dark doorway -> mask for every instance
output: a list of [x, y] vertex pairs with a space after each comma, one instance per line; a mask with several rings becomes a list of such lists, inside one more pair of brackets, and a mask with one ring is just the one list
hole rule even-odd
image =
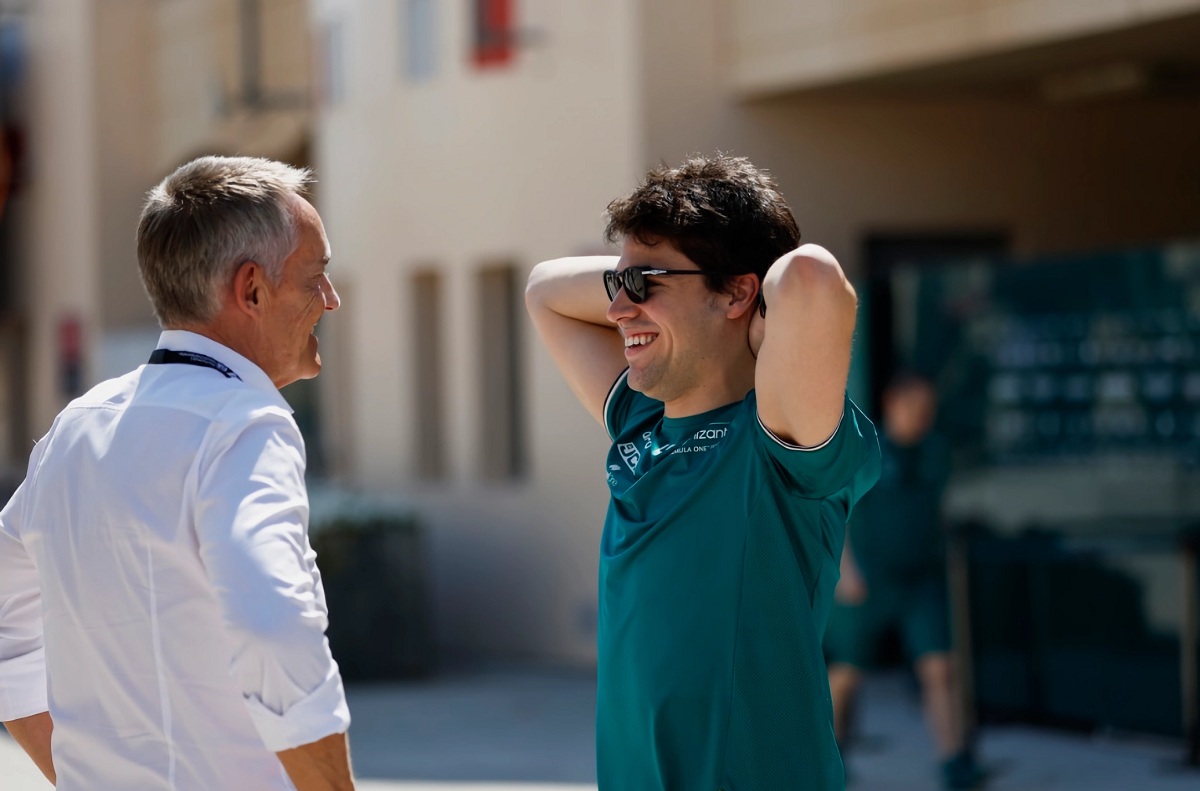
[[892, 276], [897, 268], [944, 266], [979, 257], [1000, 258], [1009, 252], [1009, 240], [1007, 232], [986, 231], [894, 233], [869, 233], [864, 238], [864, 260], [866, 267], [869, 298], [867, 319], [868, 331], [868, 371], [871, 415], [881, 415], [882, 389], [897, 371], [912, 362], [900, 359], [894, 341], [896, 329], [895, 297]]

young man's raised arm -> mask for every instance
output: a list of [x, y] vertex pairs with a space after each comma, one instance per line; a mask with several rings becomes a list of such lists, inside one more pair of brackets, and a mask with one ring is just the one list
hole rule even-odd
[[755, 375], [759, 415], [764, 425], [785, 442], [804, 447], [819, 446], [834, 433], [842, 416], [858, 297], [835, 258], [826, 249], [809, 243], [779, 258], [769, 269], [762, 288], [768, 309], [765, 320], [756, 317], [750, 331], [752, 349], [760, 339]]
[[611, 386], [626, 365], [623, 341], [615, 326], [605, 317], [609, 304], [603, 283], [603, 271], [616, 268], [618, 258], [614, 256], [591, 256], [556, 259], [538, 264], [531, 273], [526, 290], [526, 305], [533, 322], [547, 348], [576, 396], [591, 415], [603, 424], [604, 403]]

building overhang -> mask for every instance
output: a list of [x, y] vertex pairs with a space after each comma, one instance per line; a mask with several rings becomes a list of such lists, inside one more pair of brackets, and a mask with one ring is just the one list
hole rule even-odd
[[[998, 7], [1032, 5], [1018, 0], [997, 0], [976, 4], [953, 3], [954, 10], [909, 19], [877, 20], [876, 25], [851, 25], [837, 13], [805, 21], [788, 36], [782, 25], [777, 33], [751, 35], [762, 23], [751, 24], [746, 15], [772, 0], [744, 0], [735, 5], [730, 82], [736, 95], [748, 99], [800, 93], [843, 94], [991, 94], [1054, 102], [1068, 102], [1122, 94], [1169, 93], [1200, 94], [1200, 0], [1169, 0], [1140, 3], [1094, 3], [1106, 13], [1078, 11], [1068, 18], [1051, 13], [1058, 2], [1042, 2], [1044, 14], [1021, 25], [1012, 20], [1001, 26]], [[950, 6], [930, 0], [914, 0], [905, 6]], [[897, 7], [875, 0], [874, 5]]]

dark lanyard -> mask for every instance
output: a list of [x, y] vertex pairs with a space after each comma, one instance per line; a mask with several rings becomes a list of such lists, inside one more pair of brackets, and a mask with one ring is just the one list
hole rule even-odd
[[178, 351], [166, 349], [158, 349], [153, 352], [148, 361], [149, 364], [186, 364], [210, 368], [218, 371], [226, 377], [241, 380], [240, 376], [229, 367], [215, 359], [203, 354], [186, 351]]

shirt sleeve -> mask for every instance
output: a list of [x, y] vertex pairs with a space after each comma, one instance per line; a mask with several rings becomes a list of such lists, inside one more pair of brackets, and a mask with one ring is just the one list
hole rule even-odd
[[284, 413], [267, 412], [231, 434], [198, 472], [195, 526], [201, 559], [216, 594], [235, 647], [230, 670], [264, 744], [272, 751], [290, 749], [348, 729], [350, 720], [340, 676], [325, 636], [328, 620], [324, 594], [307, 534], [308, 514], [303, 443], [293, 420]]
[[[8, 721], [48, 711], [40, 584], [35, 566], [20, 537], [26, 486], [23, 482], [0, 513], [0, 721]], [[29, 466], [30, 471], [35, 469], [40, 453], [40, 444], [35, 450]]]
[[824, 499], [844, 490], [848, 492], [850, 507], [878, 480], [880, 468], [880, 453], [874, 425], [847, 396], [844, 403], [842, 419], [832, 435], [820, 446], [809, 448], [789, 444], [772, 433], [757, 416], [757, 404], [754, 400], [760, 444], [765, 450], [775, 471], [801, 496], [812, 499]]

